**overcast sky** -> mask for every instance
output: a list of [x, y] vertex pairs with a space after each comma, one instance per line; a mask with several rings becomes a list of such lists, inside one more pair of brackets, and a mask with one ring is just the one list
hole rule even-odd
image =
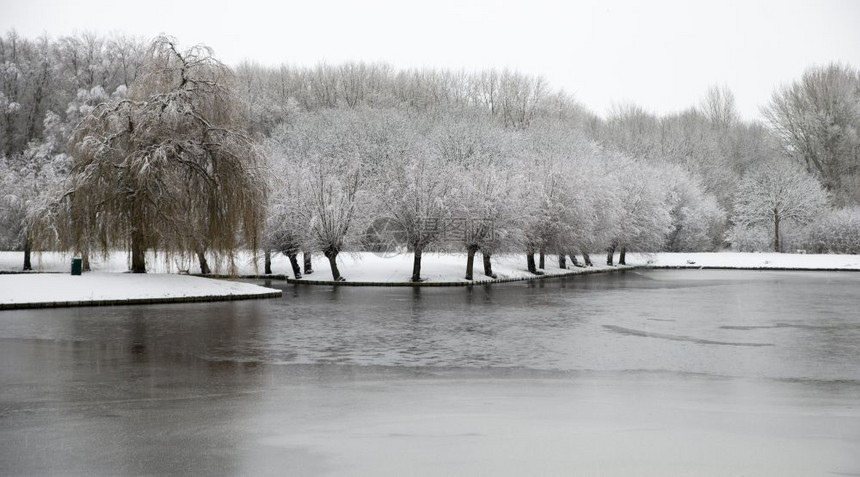
[[774, 88], [798, 78], [807, 66], [840, 61], [860, 68], [860, 0], [713, 1], [708, 3], [688, 1], [637, 2], [633, 1], [450, 1], [414, 2], [391, 0], [268, 2], [260, 0], [147, 0], [135, 2], [111, 0], [0, 0], [0, 31], [13, 29], [30, 38], [45, 33], [54, 37], [79, 31], [125, 32], [150, 38], [162, 32], [175, 36], [183, 44], [206, 43], [222, 61], [234, 65], [246, 58], [268, 64], [312, 65], [320, 62], [337, 63], [348, 60], [384, 61], [398, 68], [426, 66], [473, 70], [496, 66], [544, 76], [554, 88], [562, 88], [598, 114], [604, 115], [613, 103], [634, 102], [657, 114], [677, 111], [695, 104], [711, 84], [728, 85], [735, 94], [741, 115], [748, 120], [760, 118], [759, 107], [767, 103]]

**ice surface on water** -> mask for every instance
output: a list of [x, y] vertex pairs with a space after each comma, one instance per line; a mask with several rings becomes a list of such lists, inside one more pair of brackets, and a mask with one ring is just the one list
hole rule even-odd
[[860, 475], [860, 319], [855, 312], [860, 275], [739, 272], [660, 271], [467, 289], [390, 289], [284, 286], [284, 299], [269, 301], [7, 312], [0, 313], [0, 469], [12, 475], [118, 475], [159, 474], [308, 475]]
[[[706, 271], [657, 271], [613, 276], [598, 276], [575, 280], [466, 289], [377, 290], [301, 288], [291, 299], [270, 303], [276, 318], [266, 321], [267, 332], [248, 344], [248, 356], [232, 351], [225, 359], [261, 359], [279, 363], [337, 363], [390, 366], [494, 367], [570, 370], [662, 370], [720, 375], [801, 379], [860, 379], [860, 368], [854, 360], [839, 360], [839, 354], [852, 349], [860, 336], [860, 323], [853, 317], [854, 295], [860, 276], [827, 273]], [[219, 360], [217, 352], [208, 357]]]

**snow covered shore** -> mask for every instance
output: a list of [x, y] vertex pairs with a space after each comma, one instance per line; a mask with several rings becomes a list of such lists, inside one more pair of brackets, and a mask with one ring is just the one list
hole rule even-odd
[[757, 253], [720, 252], [722, 253], [666, 253], [644, 254], [628, 254], [628, 263], [654, 268], [710, 268], [782, 270], [860, 270], [860, 255], [828, 254]]
[[[525, 255], [506, 255], [494, 256], [492, 260], [493, 273], [497, 278], [492, 278], [484, 274], [482, 259], [480, 255], [476, 255], [473, 273], [473, 281], [465, 280], [466, 258], [465, 254], [448, 253], [425, 253], [422, 260], [421, 276], [424, 284], [462, 284], [535, 279], [535, 275], [529, 272], [526, 267]], [[411, 277], [413, 262], [412, 254], [400, 254], [393, 256], [381, 256], [370, 253], [347, 254], [338, 262], [338, 267], [347, 282], [372, 283], [384, 284], [391, 283], [408, 283]], [[596, 263], [596, 267], [582, 268], [573, 267], [568, 260], [567, 269], [559, 268], [557, 255], [547, 255], [543, 276], [548, 277], [616, 270], [619, 267], [610, 267]], [[330, 266], [326, 260], [314, 260], [314, 274], [302, 276], [301, 282], [329, 282], [332, 278]]]
[[[660, 268], [706, 268], [800, 270], [860, 270], [860, 255], [828, 255], [761, 253], [728, 253], [675, 253], [627, 254], [627, 265], [633, 267]], [[364, 282], [381, 283], [408, 282], [412, 268], [412, 254], [402, 254], [387, 258], [368, 253], [345, 254], [339, 259], [338, 267], [348, 282]], [[422, 277], [425, 283], [479, 283], [493, 280], [484, 275], [480, 254], [476, 257], [472, 282], [465, 280], [465, 254], [425, 254], [422, 263]], [[605, 253], [597, 253], [590, 256], [595, 266], [586, 268], [573, 267], [568, 259], [566, 269], [559, 268], [557, 255], [551, 254], [546, 256], [546, 268], [542, 270], [546, 277], [619, 270], [625, 267], [605, 265], [606, 257]], [[526, 270], [525, 255], [493, 256], [493, 271], [500, 281], [532, 279], [536, 277]], [[330, 267], [325, 259], [314, 259], [314, 274], [303, 276], [301, 281], [331, 281]], [[283, 265], [273, 258], [273, 273], [289, 274], [289, 266], [285, 259]]]
[[235, 281], [210, 279], [174, 274], [135, 274], [94, 272], [75, 277], [68, 274], [13, 274], [0, 275], [0, 309], [43, 307], [102, 305], [228, 300], [273, 297], [280, 296], [281, 291]]
[[[338, 259], [339, 270], [348, 282], [367, 282], [382, 283], [409, 282], [412, 270], [413, 258], [411, 253], [388, 255], [361, 252], [357, 253], [342, 253]], [[465, 279], [466, 254], [450, 253], [425, 253], [422, 262], [422, 277], [425, 283], [470, 282]], [[499, 280], [512, 280], [536, 277], [527, 271], [524, 254], [494, 256], [492, 261], [493, 271]], [[49, 252], [34, 255], [32, 261], [34, 271], [70, 274], [71, 255]], [[617, 269], [605, 266], [605, 257], [594, 257], [595, 266], [588, 269], [574, 268], [568, 260], [568, 269], [559, 268], [557, 255], [547, 255], [544, 273], [551, 276]], [[154, 273], [176, 273], [180, 270], [187, 270], [193, 273], [199, 272], [196, 262], [181, 263], [177, 260], [166, 259], [147, 255], [147, 269]], [[124, 272], [128, 270], [127, 254], [118, 251], [107, 258], [93, 257], [91, 261], [92, 272]], [[240, 276], [263, 275], [264, 270], [262, 254], [254, 258], [249, 254], [240, 254], [235, 261], [235, 274]], [[332, 277], [328, 260], [318, 254], [313, 259], [314, 273], [303, 277], [303, 281], [329, 281]], [[20, 271], [24, 255], [19, 252], [0, 252], [0, 272]], [[280, 254], [272, 256], [272, 274], [294, 278], [288, 259]], [[493, 279], [484, 275], [482, 259], [479, 253], [474, 260], [474, 282], [488, 281]], [[209, 262], [215, 275], [231, 275], [230, 265], [210, 257]]]
[[[144, 275], [127, 274], [127, 254], [117, 252], [106, 258], [95, 257], [92, 261], [92, 271], [77, 278], [69, 275], [71, 258], [68, 254], [52, 253], [34, 254], [33, 264], [36, 271], [54, 273], [0, 274], [0, 308], [31, 306], [66, 306], [86, 304], [112, 304], [116, 302], [143, 303], [171, 301], [188, 301], [278, 296], [279, 291], [233, 281], [208, 279], [176, 274], [180, 270], [196, 271], [196, 264], [149, 256], [148, 265], [152, 273]], [[860, 270], [860, 255], [827, 255], [760, 253], [656, 253], [652, 254], [628, 254], [628, 264], [633, 267], [664, 268], [712, 268], [786, 270]], [[526, 269], [524, 257], [519, 254], [493, 257], [493, 271], [497, 277], [496, 281], [484, 275], [480, 256], [476, 257], [473, 282], [465, 280], [465, 254], [427, 253], [422, 262], [423, 284], [462, 284], [535, 279]], [[386, 256], [370, 253], [344, 253], [339, 258], [339, 267], [348, 284], [405, 284], [409, 282], [412, 266], [412, 254]], [[605, 254], [592, 255], [595, 266], [587, 268], [559, 268], [557, 256], [548, 254], [544, 274], [548, 277], [617, 270], [624, 268], [605, 266]], [[263, 275], [262, 255], [255, 258], [246, 254], [235, 259], [235, 272], [240, 275]], [[331, 279], [329, 264], [323, 257], [317, 256], [313, 259], [315, 273], [303, 276], [300, 281], [310, 283], [328, 283]], [[20, 270], [23, 255], [19, 252], [0, 252], [0, 273]], [[286, 258], [277, 253], [272, 260], [273, 273], [292, 278], [290, 266]], [[212, 259], [215, 273], [229, 274], [230, 266]]]
[[[860, 270], [860, 255], [720, 252], [722, 253], [676, 253], [628, 254], [627, 261], [630, 266], [685, 268], [779, 269], [810, 270]], [[338, 266], [343, 276], [350, 282], [408, 282], [412, 271], [412, 255], [408, 253], [389, 255], [361, 252], [341, 254], [338, 259]], [[425, 253], [422, 262], [422, 277], [427, 282], [464, 282], [466, 257], [461, 253]], [[499, 279], [520, 279], [534, 277], [526, 270], [524, 254], [493, 256], [493, 271]], [[34, 271], [69, 274], [71, 258], [69, 254], [46, 252], [33, 254], [32, 262]], [[182, 260], [149, 254], [146, 265], [151, 273], [168, 274], [185, 270], [194, 273], [199, 272], [196, 261]], [[98, 256], [91, 258], [92, 272], [124, 272], [128, 270], [128, 255], [123, 252], [114, 252], [106, 258]], [[234, 273], [238, 275], [263, 275], [263, 257], [244, 253], [236, 257]], [[314, 273], [303, 277], [303, 281], [325, 281], [331, 279], [329, 263], [318, 253], [313, 260]], [[0, 252], [0, 273], [21, 271], [23, 252]], [[575, 273], [582, 270], [573, 267], [568, 259], [568, 269], [558, 268], [558, 256], [551, 254], [546, 257], [545, 274], [552, 275]], [[288, 260], [281, 253], [272, 256], [272, 272], [293, 278]], [[210, 257], [209, 261], [215, 275], [228, 275], [232, 272], [226, 261]], [[480, 253], [475, 257], [474, 272], [475, 281], [489, 280], [484, 274], [481, 258]], [[605, 253], [594, 253], [592, 259], [597, 270], [616, 269], [605, 265]]]

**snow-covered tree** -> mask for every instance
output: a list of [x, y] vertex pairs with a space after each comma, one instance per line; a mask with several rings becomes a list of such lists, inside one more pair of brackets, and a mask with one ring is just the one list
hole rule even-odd
[[674, 252], [711, 251], [719, 247], [721, 243], [715, 243], [715, 238], [722, 239], [725, 214], [714, 197], [705, 193], [700, 181], [679, 166], [668, 165], [659, 169], [666, 192], [666, 201], [671, 219], [671, 230], [667, 236], [665, 249]]
[[413, 251], [413, 268], [410, 281], [421, 282], [421, 264], [424, 251], [436, 246], [444, 236], [444, 228], [453, 216], [457, 167], [452, 163], [446, 161], [427, 144], [427, 137], [421, 134], [418, 124], [406, 124], [406, 126], [392, 132], [399, 136], [397, 143], [403, 146], [392, 150], [397, 153], [379, 159], [383, 161], [378, 169], [379, 175], [375, 185], [375, 191], [381, 202], [382, 209], [405, 238], [408, 246]]
[[[387, 206], [379, 207], [380, 202], [388, 203], [392, 194], [389, 175], [409, 162], [410, 154], [417, 153], [416, 144], [424, 144], [409, 118], [394, 111], [358, 108], [354, 110], [330, 110], [298, 114], [293, 124], [277, 130], [274, 139], [273, 159], [281, 158], [284, 167], [274, 172], [290, 182], [290, 187], [300, 187], [302, 200], [292, 200], [302, 208], [296, 212], [306, 227], [303, 244], [311, 249], [321, 251], [329, 259], [335, 281], [341, 279], [337, 267], [337, 256], [340, 252], [357, 250], [366, 244], [373, 221], [393, 219], [391, 211]], [[273, 203], [281, 199], [277, 184], [273, 193]]]
[[817, 180], [799, 166], [783, 161], [767, 161], [746, 175], [739, 185], [734, 208], [733, 227], [748, 228], [759, 226], [766, 226], [772, 229], [773, 250], [777, 252], [782, 251], [780, 232], [784, 223], [799, 226], [806, 225], [825, 209], [827, 204], [827, 195]]
[[611, 238], [607, 250], [607, 264], [612, 266], [614, 253], [620, 249], [619, 264], [625, 264], [626, 251], [648, 251], [661, 250], [671, 229], [671, 217], [665, 200], [666, 194], [657, 169], [653, 166], [649, 166], [620, 155], [614, 155], [609, 162], [620, 188], [618, 197], [622, 205], [621, 214], [617, 219], [617, 231], [615, 236]]
[[582, 254], [586, 265], [592, 265], [588, 252], [602, 249], [618, 234], [620, 218], [623, 212], [623, 206], [620, 195], [621, 187], [615, 176], [607, 171], [603, 159], [607, 153], [601, 146], [592, 142], [579, 141], [568, 148], [572, 153], [562, 165], [561, 175], [564, 179], [561, 200], [564, 207], [561, 218], [563, 235], [560, 239], [559, 253], [567, 253], [577, 265], [576, 255], [577, 250]]
[[42, 123], [45, 113], [51, 105], [53, 85], [55, 77], [51, 54], [51, 44], [47, 37], [43, 36], [34, 41], [22, 38], [13, 31], [0, 40], [0, 155], [12, 157], [23, 152], [31, 141], [39, 138], [42, 133]]
[[[67, 145], [73, 126], [83, 117], [79, 108], [92, 106], [108, 98], [103, 91], [114, 91], [123, 83], [123, 79], [134, 75], [135, 65], [140, 56], [135, 57], [133, 48], [138, 42], [121, 36], [115, 36], [111, 42], [92, 34], [81, 34], [54, 40], [46, 36], [31, 40], [20, 37], [13, 31], [0, 39], [0, 155], [5, 155], [10, 166], [9, 173], [14, 176], [14, 187], [6, 188], [4, 196], [16, 196], [15, 220], [19, 225], [3, 228], [1, 240], [25, 251], [25, 268], [29, 268], [29, 253], [33, 230], [27, 226], [27, 217], [47, 203], [45, 196], [67, 172]], [[126, 76], [116, 74], [124, 60]], [[111, 55], [122, 48], [125, 55]]]
[[516, 186], [518, 179], [513, 171], [499, 166], [492, 166], [473, 170], [461, 177], [467, 180], [459, 186], [455, 215], [465, 229], [461, 243], [467, 252], [466, 275], [467, 280], [473, 279], [474, 259], [476, 252], [481, 251], [484, 275], [493, 278], [497, 277], [492, 270], [492, 256], [497, 253], [521, 249], [522, 239], [522, 218], [519, 206], [519, 190]]
[[306, 160], [304, 166], [307, 182], [309, 225], [309, 238], [315, 249], [321, 250], [330, 263], [333, 281], [343, 281], [337, 266], [338, 253], [353, 247], [359, 243], [366, 224], [371, 198], [365, 187], [367, 177], [368, 147], [362, 130], [365, 118], [359, 115], [337, 112], [328, 114], [324, 124], [307, 132], [316, 136], [313, 141], [308, 141], [312, 146], [305, 152]]
[[0, 250], [9, 250], [16, 249], [20, 246], [21, 238], [21, 228], [22, 222], [17, 191], [18, 181], [15, 173], [5, 156], [0, 156], [0, 230], [4, 230], [0, 235]]
[[263, 242], [265, 249], [282, 253], [290, 262], [294, 278], [302, 278], [301, 270], [297, 257], [299, 252], [307, 249], [308, 239], [308, 209], [306, 189], [307, 183], [303, 169], [295, 166], [274, 140], [269, 143], [269, 184], [271, 192], [268, 199], [266, 231]]
[[539, 264], [535, 262], [535, 253], [543, 258], [547, 247], [551, 245], [557, 235], [561, 218], [562, 204], [560, 203], [563, 180], [558, 156], [547, 153], [552, 144], [531, 137], [528, 141], [528, 149], [519, 157], [515, 166], [520, 172], [519, 199], [522, 218], [522, 232], [523, 246], [526, 256], [526, 267], [529, 272], [540, 275]]
[[446, 240], [453, 240], [458, 249], [465, 249], [467, 257], [465, 278], [473, 280], [474, 258], [478, 251], [482, 252], [485, 275], [493, 277], [491, 258], [493, 253], [519, 247], [522, 216], [518, 208], [519, 180], [513, 166], [516, 145], [512, 136], [486, 118], [473, 113], [461, 112], [444, 118], [431, 135], [431, 145], [445, 163], [454, 164], [457, 182], [452, 209], [452, 221], [448, 228], [451, 233], [446, 233]]
[[8, 248], [23, 249], [23, 270], [32, 270], [31, 253], [35, 236], [30, 223], [33, 214], [43, 205], [65, 177], [68, 171], [70, 159], [65, 153], [66, 149], [64, 143], [67, 131], [65, 125], [56, 114], [48, 111], [44, 123], [44, 139], [30, 141], [25, 151], [12, 157], [0, 159], [3, 163], [0, 179], [5, 211], [3, 234]]
[[181, 52], [171, 38], [158, 37], [148, 51], [144, 75], [129, 89], [127, 98], [118, 98], [99, 105], [81, 121], [73, 137], [73, 162], [70, 180], [61, 200], [68, 204], [68, 227], [58, 229], [60, 247], [79, 249], [94, 239], [105, 250], [117, 246], [128, 246], [131, 251], [131, 271], [146, 272], [144, 252], [155, 247], [168, 252], [191, 252], [200, 255], [208, 248], [220, 252], [231, 252], [239, 245], [240, 233], [250, 247], [255, 248], [263, 218], [265, 187], [258, 169], [260, 154], [258, 147], [242, 133], [242, 124], [238, 123], [237, 103], [230, 88], [231, 71], [213, 57], [210, 49], [201, 45]]

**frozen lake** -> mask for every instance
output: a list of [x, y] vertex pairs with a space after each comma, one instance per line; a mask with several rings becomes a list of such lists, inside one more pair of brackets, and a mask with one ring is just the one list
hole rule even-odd
[[284, 290], [284, 298], [260, 301], [0, 312], [0, 475], [548, 475], [860, 475], [860, 273], [699, 271], [633, 272], [468, 288], [338, 288], [270, 283]]

